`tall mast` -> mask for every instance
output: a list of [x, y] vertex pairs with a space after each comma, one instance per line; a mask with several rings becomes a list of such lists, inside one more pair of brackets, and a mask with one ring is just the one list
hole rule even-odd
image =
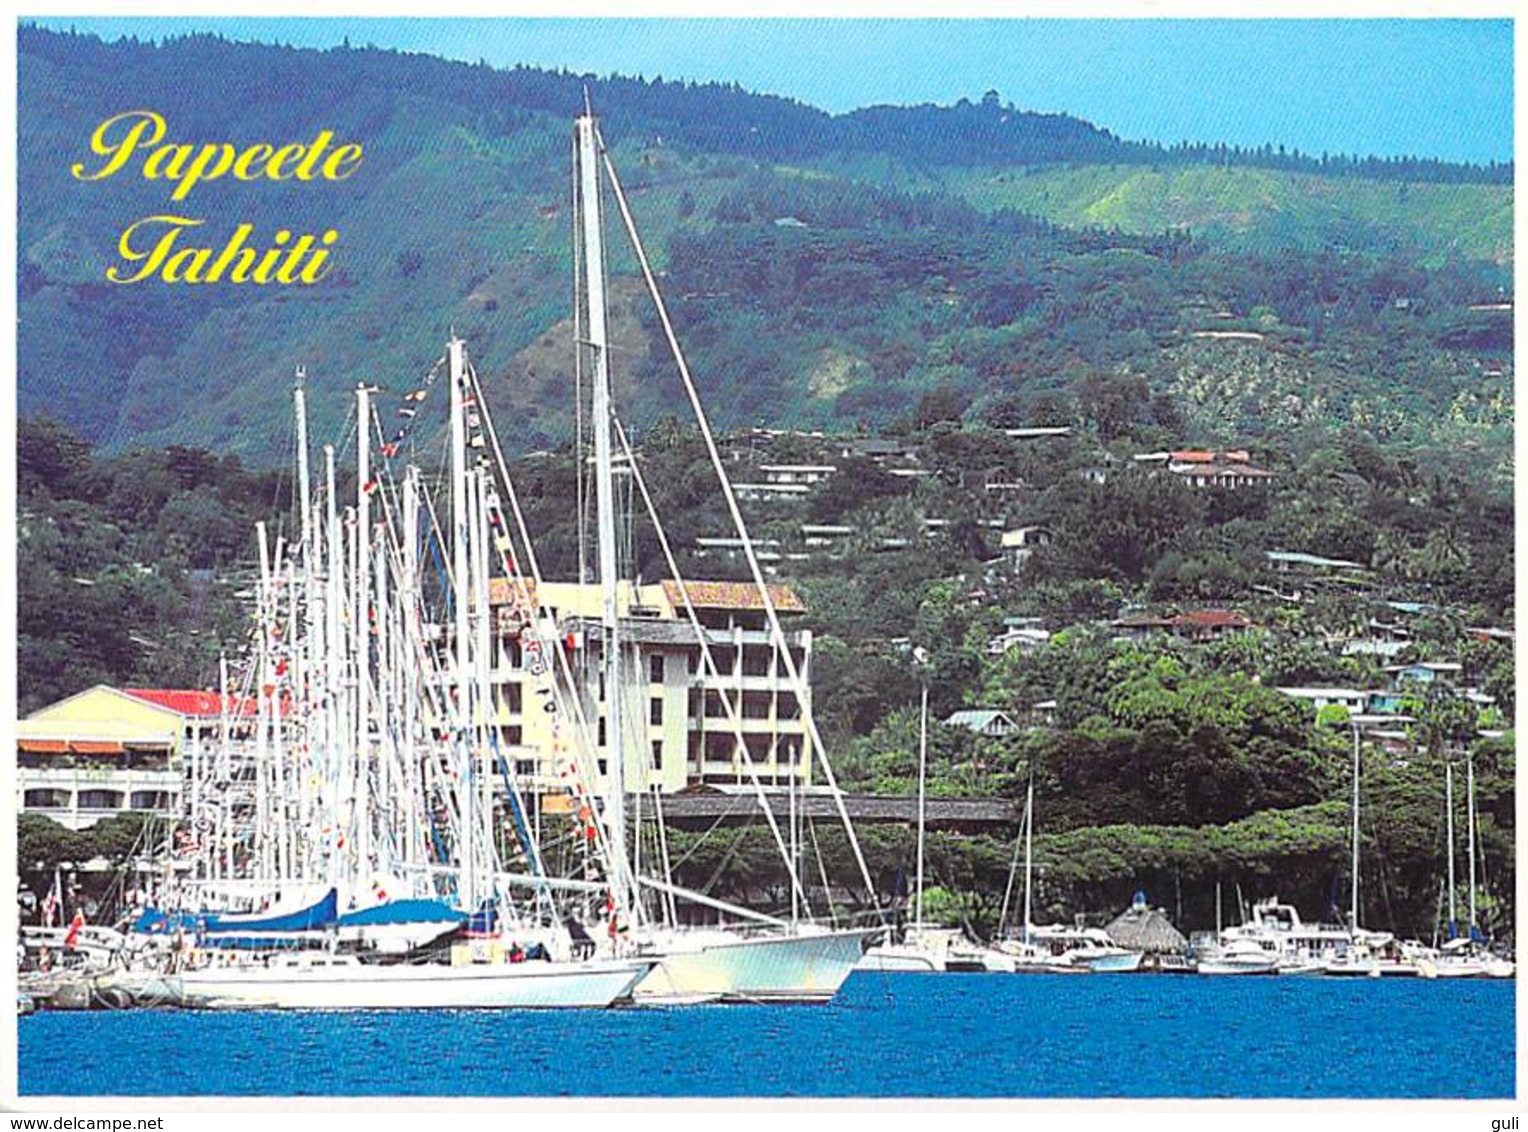
[[355, 772], [352, 780], [357, 862], [363, 883], [369, 879], [371, 845], [369, 783], [371, 739], [370, 715], [371, 655], [370, 599], [371, 549], [370, 510], [371, 473], [370, 460], [371, 408], [370, 388], [361, 383], [357, 388], [357, 499], [355, 592], [354, 596], [356, 699]]
[[1033, 769], [1031, 765], [1026, 795], [1025, 824], [1025, 868], [1024, 891], [1024, 919], [1023, 940], [1027, 943], [1031, 934], [1032, 896], [1032, 864], [1033, 805], [1034, 797]]
[[[474, 750], [486, 754], [494, 748], [489, 739], [491, 727], [497, 727], [492, 698], [492, 652], [490, 594], [490, 568], [488, 530], [489, 470], [480, 464], [473, 470], [474, 535], [472, 563], [472, 583], [474, 631], [474, 678], [476, 685], [475, 697], [478, 726], [474, 731]], [[474, 782], [478, 793], [475, 802], [481, 805], [484, 819], [481, 824], [486, 833], [484, 840], [484, 859], [490, 870], [498, 867], [495, 839], [492, 832], [491, 778], [485, 776]], [[508, 750], [500, 750], [501, 757], [508, 760]], [[506, 799], [506, 805], [514, 806], [514, 799]], [[506, 772], [505, 781], [512, 780]]]
[[1356, 934], [1359, 928], [1359, 824], [1360, 746], [1358, 729], [1356, 725], [1352, 729], [1353, 738], [1351, 858], [1352, 866], [1350, 912], [1350, 931]]
[[448, 343], [452, 493], [453, 557], [453, 608], [455, 627], [455, 681], [459, 735], [461, 829], [459, 833], [459, 898], [464, 912], [476, 913], [478, 900], [475, 874], [474, 843], [476, 783], [471, 703], [471, 627], [469, 617], [469, 577], [466, 452], [464, 388], [465, 381], [464, 342], [453, 336]]
[[[219, 747], [217, 776], [224, 785], [219, 803], [219, 814], [217, 826], [217, 836], [226, 853], [223, 877], [233, 879], [233, 840], [229, 826], [228, 788], [231, 772], [228, 666], [226, 654], [220, 652], [219, 661]], [[217, 855], [215, 846], [213, 876], [217, 877]]]
[[[404, 625], [400, 627], [400, 673], [406, 673], [409, 668], [407, 651], [408, 627], [415, 619], [416, 581], [418, 570], [419, 510], [419, 469], [409, 464], [404, 477], [402, 576], [400, 580], [400, 604]], [[418, 754], [415, 745], [415, 721], [416, 697], [411, 681], [403, 693], [403, 746], [407, 779], [404, 811], [405, 829], [405, 860], [414, 860], [419, 835], [417, 817], [419, 805]]]
[[1454, 842], [1454, 812], [1452, 778], [1452, 762], [1445, 763], [1446, 803], [1446, 833], [1448, 869], [1449, 938], [1454, 938], [1457, 931], [1456, 886]]
[[928, 700], [928, 685], [926, 674], [921, 689], [918, 799], [917, 814], [917, 851], [914, 916], [914, 924], [921, 926], [923, 922], [926, 778], [927, 756]]
[[296, 425], [297, 463], [303, 563], [305, 567], [311, 561], [312, 551], [310, 468], [304, 381], [305, 372], [303, 367], [298, 366], [295, 373], [293, 394]]
[[[297, 820], [305, 827], [315, 819], [316, 791], [307, 786], [313, 779], [316, 756], [326, 732], [321, 715], [314, 710], [316, 683], [323, 654], [323, 626], [316, 618], [322, 603], [317, 580], [322, 554], [315, 538], [304, 366], [295, 367], [293, 395], [296, 438], [301, 541], [300, 546], [303, 598], [303, 652], [299, 654], [296, 634], [289, 631], [288, 640], [293, 651], [290, 659], [293, 675], [291, 696], [293, 725], [299, 736], [305, 766], [294, 760], [294, 772], [300, 785], [301, 809]], [[310, 846], [303, 856], [302, 880], [312, 880], [313, 856]], [[296, 589], [289, 594], [295, 623]]]
[[576, 120], [579, 179], [579, 197], [584, 259], [584, 286], [587, 305], [587, 342], [592, 363], [592, 425], [596, 462], [597, 565], [602, 591], [602, 662], [604, 675], [607, 767], [605, 816], [613, 881], [618, 885], [626, 864], [624, 796], [624, 759], [615, 518], [612, 462], [611, 407], [599, 185], [595, 123], [589, 112]]
[[326, 783], [330, 840], [326, 866], [328, 883], [338, 888], [343, 880], [343, 860], [338, 840], [343, 820], [343, 785], [345, 781], [345, 738], [347, 714], [344, 708], [343, 692], [342, 577], [345, 563], [336, 490], [335, 450], [331, 444], [323, 447], [325, 466], [325, 521], [327, 553], [326, 595], [324, 610], [326, 620], [324, 674], [326, 697]]
[[259, 668], [257, 696], [258, 720], [256, 750], [256, 859], [258, 863], [257, 876], [262, 880], [270, 880], [273, 874], [272, 859], [269, 775], [270, 708], [274, 677], [271, 655], [272, 644], [270, 630], [272, 591], [270, 576], [270, 559], [266, 528], [263, 521], [256, 523], [260, 579], [258, 591], [259, 629]]
[[1466, 755], [1467, 782], [1467, 831], [1469, 846], [1468, 866], [1469, 870], [1469, 922], [1473, 932], [1477, 922], [1476, 895], [1476, 817], [1472, 752]]

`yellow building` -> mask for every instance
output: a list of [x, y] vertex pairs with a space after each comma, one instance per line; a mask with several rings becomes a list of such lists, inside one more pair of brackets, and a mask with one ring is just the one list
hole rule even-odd
[[[807, 692], [799, 702], [786, 665], [772, 646], [763, 600], [751, 583], [689, 582], [685, 583], [719, 675], [709, 676], [677, 582], [641, 586], [623, 583], [619, 590], [620, 638], [626, 647], [624, 717], [626, 791], [676, 791], [690, 784], [739, 785], [751, 782], [723, 696], [730, 698], [755, 772], [765, 786], [811, 782], [811, 745], [804, 714], [810, 709], [811, 631], [786, 628], [786, 641]], [[571, 783], [568, 771], [576, 724], [547, 704], [555, 698], [551, 680], [566, 690], [558, 658], [544, 656], [523, 634], [530, 611], [539, 606], [553, 621], [599, 755], [591, 790], [603, 792], [608, 767], [600, 641], [601, 590], [599, 586], [549, 582], [539, 589], [495, 579], [490, 599], [495, 611], [497, 658], [493, 674], [497, 725], [503, 750], [513, 760], [521, 788], [537, 793], [558, 791]], [[779, 616], [788, 623], [806, 611], [798, 596], [786, 586], [772, 585], [769, 594]]]
[[[117, 689], [100, 684], [35, 712], [18, 723], [18, 811], [43, 814], [72, 829], [86, 828], [105, 818], [130, 811], [178, 817], [183, 803], [186, 760], [191, 751], [211, 749], [222, 719], [218, 695], [199, 691], [148, 689]], [[243, 704], [244, 714], [252, 713], [252, 705]], [[240, 705], [229, 705], [237, 713]]]

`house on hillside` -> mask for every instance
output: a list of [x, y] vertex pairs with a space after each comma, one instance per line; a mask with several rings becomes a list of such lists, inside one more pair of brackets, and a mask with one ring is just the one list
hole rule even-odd
[[758, 470], [762, 475], [765, 483], [777, 485], [786, 484], [801, 484], [812, 485], [826, 480], [839, 470], [833, 465], [807, 464], [772, 464], [759, 466]]
[[1052, 533], [1048, 528], [1040, 525], [1029, 525], [1005, 531], [1002, 536], [1001, 545], [1006, 555], [1011, 555], [1012, 564], [1015, 570], [1021, 572], [1033, 555], [1036, 548], [1047, 545], [1052, 541]]
[[1229, 610], [1207, 609], [1192, 611], [1177, 615], [1169, 620], [1170, 631], [1179, 638], [1195, 641], [1208, 641], [1254, 628], [1253, 622], [1244, 615]]
[[1003, 430], [1006, 436], [1018, 440], [1029, 440], [1060, 437], [1071, 435], [1072, 431], [1071, 426], [1024, 426], [1026, 427], [1008, 428]]
[[1138, 641], [1172, 630], [1173, 625], [1172, 619], [1158, 615], [1140, 613], [1125, 615], [1111, 622], [1111, 627], [1115, 630], [1115, 640]]
[[872, 437], [843, 440], [839, 446], [839, 453], [843, 458], [858, 457], [867, 458], [879, 465], [896, 464], [915, 462], [918, 448], [917, 443], [907, 439]]
[[1313, 708], [1313, 714], [1317, 714], [1327, 706], [1338, 705], [1346, 709], [1351, 716], [1365, 712], [1368, 701], [1368, 693], [1356, 689], [1336, 687], [1281, 687], [1276, 690], [1286, 696], [1310, 704]]
[[1313, 576], [1323, 576], [1348, 571], [1360, 571], [1366, 569], [1363, 564], [1346, 559], [1332, 558], [1302, 552], [1268, 551], [1266, 557], [1271, 567], [1279, 573]]
[[1005, 712], [997, 709], [968, 709], [955, 712], [943, 721], [945, 726], [960, 727], [981, 735], [994, 738], [1001, 738], [1012, 734], [1018, 729], [1018, 725], [1012, 717]]
[[1049, 631], [1035, 627], [1014, 627], [988, 640], [985, 650], [989, 656], [1001, 656], [1016, 648], [1021, 653], [1028, 653], [1036, 651], [1047, 643], [1051, 636]]
[[1168, 472], [1193, 488], [1232, 489], [1264, 484], [1276, 474], [1255, 466], [1246, 450], [1181, 449], [1169, 451], [1138, 454], [1133, 459], [1140, 464], [1159, 464]]
[[1388, 666], [1384, 670], [1390, 674], [1393, 687], [1400, 688], [1409, 683], [1426, 686], [1436, 683], [1456, 684], [1462, 675], [1463, 667], [1460, 662], [1432, 661], [1419, 661], [1411, 664]]
[[1193, 488], [1233, 489], [1260, 485], [1275, 477], [1275, 473], [1253, 466], [1249, 452], [1244, 450], [1218, 451], [1204, 450], [1178, 450], [1167, 453], [1166, 470]]

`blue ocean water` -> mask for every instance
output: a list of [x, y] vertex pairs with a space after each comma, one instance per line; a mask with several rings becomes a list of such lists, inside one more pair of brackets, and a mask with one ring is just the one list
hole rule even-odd
[[450, 1095], [1078, 1097], [1328, 1097], [1505, 1098], [1515, 1094], [1515, 982], [1141, 976], [886, 975], [858, 972], [828, 1006], [736, 1006], [544, 1012], [484, 1011], [318, 1013], [141, 1011], [39, 1014], [19, 1019], [19, 1091], [26, 1095]]

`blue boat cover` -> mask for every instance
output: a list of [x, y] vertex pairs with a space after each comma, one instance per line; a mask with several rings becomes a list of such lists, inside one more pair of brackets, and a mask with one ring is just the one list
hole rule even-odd
[[297, 932], [323, 927], [335, 922], [338, 914], [338, 890], [331, 889], [320, 901], [304, 909], [281, 915], [231, 915], [208, 912], [191, 913], [165, 912], [150, 908], [141, 913], [131, 930], [143, 934], [168, 934], [178, 930], [204, 934], [263, 932]]
[[338, 922], [341, 927], [355, 926], [442, 922], [461, 923], [468, 918], [466, 914], [439, 901], [427, 899], [407, 899], [392, 901], [370, 908], [341, 915]]

